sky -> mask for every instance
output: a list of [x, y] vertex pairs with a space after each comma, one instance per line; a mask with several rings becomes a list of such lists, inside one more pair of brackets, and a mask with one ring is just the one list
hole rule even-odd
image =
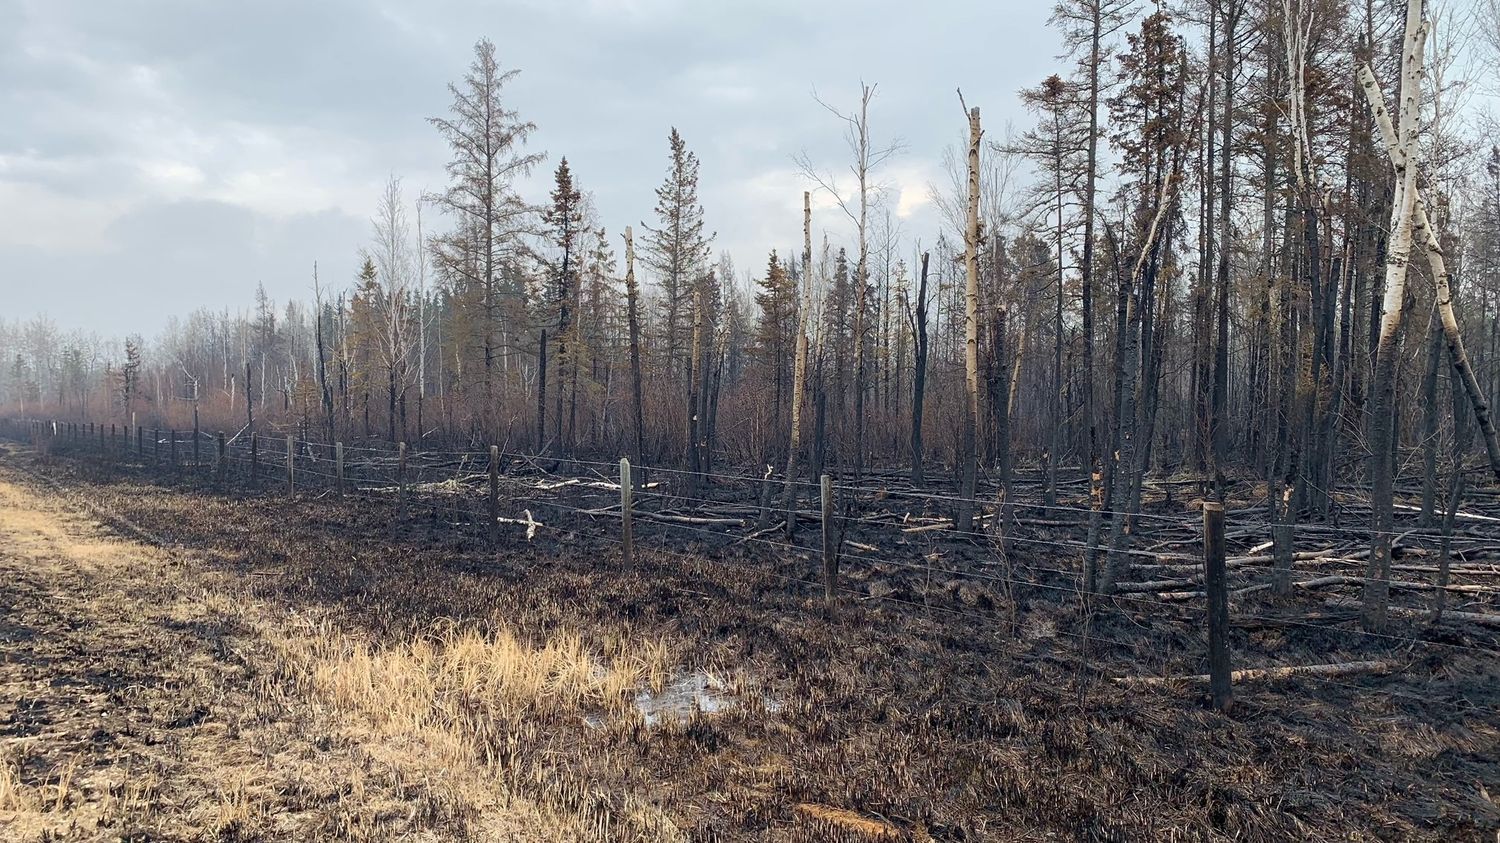
[[[930, 184], [948, 185], [941, 154], [967, 132], [956, 89], [982, 111], [989, 138], [1028, 123], [1015, 93], [1061, 68], [1058, 37], [1045, 23], [1051, 3], [1019, 0], [902, 2], [827, 0], [724, 2], [713, 0], [435, 0], [401, 3], [384, 0], [0, 0], [0, 319], [25, 319], [46, 312], [63, 328], [82, 328], [109, 337], [152, 332], [197, 308], [248, 310], [259, 282], [274, 300], [310, 299], [313, 261], [326, 288], [350, 287], [382, 186], [399, 175], [409, 200], [443, 185], [448, 150], [426, 118], [447, 112], [449, 83], [462, 78], [480, 36], [494, 40], [501, 66], [522, 71], [504, 92], [511, 107], [538, 126], [527, 149], [545, 151], [548, 160], [519, 188], [528, 201], [545, 202], [552, 169], [564, 155], [614, 239], [626, 226], [652, 222], [653, 192], [666, 173], [668, 129], [675, 125], [701, 160], [700, 195], [716, 251], [729, 251], [741, 273], [762, 270], [768, 250], [801, 248], [801, 192], [811, 187], [793, 160], [803, 153], [824, 172], [848, 174], [842, 124], [813, 98], [847, 109], [857, 104], [861, 81], [879, 85], [870, 120], [876, 144], [903, 144], [879, 175], [886, 204], [907, 240], [934, 241], [941, 223], [930, 201]], [[837, 244], [852, 244], [851, 229], [826, 194], [816, 196], [814, 228]], [[422, 220], [429, 233], [448, 223], [429, 207]]]

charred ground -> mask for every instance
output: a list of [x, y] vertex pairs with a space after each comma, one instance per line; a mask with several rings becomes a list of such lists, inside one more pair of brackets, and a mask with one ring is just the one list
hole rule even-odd
[[[1495, 635], [1478, 627], [1398, 625], [1385, 639], [1353, 633], [1353, 621], [1310, 593], [1237, 605], [1236, 666], [1393, 659], [1401, 667], [1385, 675], [1245, 685], [1230, 716], [1210, 712], [1191, 683], [1126, 688], [1111, 678], [1200, 673], [1204, 642], [1194, 606], [1095, 600], [1085, 612], [1077, 593], [1046, 573], [1078, 564], [1068, 553], [1012, 549], [1003, 577], [944, 574], [986, 570], [983, 546], [925, 534], [851, 533], [847, 540], [880, 547], [890, 559], [854, 552], [843, 564], [847, 591], [832, 609], [824, 605], [813, 552], [666, 529], [640, 537], [634, 566], [623, 568], [609, 517], [552, 517], [594, 506], [582, 498], [532, 512], [548, 529], [508, 529], [496, 549], [477, 520], [419, 497], [399, 520], [389, 495], [339, 499], [323, 488], [299, 493], [216, 489], [207, 473], [177, 473], [61, 449], [51, 456], [9, 446], [1, 464], [7, 480], [54, 507], [90, 511], [132, 542], [155, 542], [166, 577], [129, 569], [69, 586], [83, 600], [150, 582], [156, 599], [200, 605], [179, 632], [187, 646], [237, 639], [234, 675], [203, 678], [203, 711], [158, 725], [174, 734], [213, 728], [234, 711], [253, 712], [224, 739], [243, 742], [277, 710], [278, 733], [345, 760], [296, 787], [242, 787], [231, 821], [186, 820], [181, 796], [148, 801], [145, 816], [85, 818], [79, 811], [98, 797], [76, 786], [55, 805], [81, 839], [129, 832], [154, 840], [182, 822], [181, 835], [277, 840], [293, 827], [331, 838], [378, 839], [426, 834], [439, 839], [880, 839], [1275, 839], [1359, 836], [1394, 839], [1489, 839], [1500, 824]], [[100, 665], [160, 664], [130, 686], [180, 688], [170, 656], [136, 650], [133, 635], [105, 635], [44, 661], [29, 658], [66, 625], [94, 625], [91, 613], [69, 615], [47, 596], [58, 590], [6, 550], [6, 739], [25, 754], [16, 768], [19, 787], [37, 794], [62, 772], [119, 768], [121, 757], [97, 749], [140, 723], [105, 725], [100, 740], [66, 746], [51, 721], [29, 716], [40, 693], [58, 717], [80, 703], [37, 688]], [[529, 659], [572, 647], [594, 675], [570, 679], [558, 668], [529, 696], [469, 678], [502, 644]], [[650, 725], [629, 700], [680, 675], [705, 675], [733, 702], [721, 711]], [[264, 768], [249, 756], [219, 774]], [[159, 774], [165, 792], [181, 781], [171, 768]]]

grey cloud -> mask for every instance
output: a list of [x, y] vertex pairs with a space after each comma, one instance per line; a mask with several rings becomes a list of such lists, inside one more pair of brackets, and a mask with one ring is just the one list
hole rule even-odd
[[256, 284], [264, 283], [269, 294], [279, 301], [311, 297], [312, 261], [321, 253], [320, 273], [325, 283], [342, 288], [356, 271], [353, 249], [329, 249], [327, 244], [360, 242], [368, 233], [368, 221], [331, 211], [274, 220], [228, 204], [207, 200], [145, 205], [115, 220], [100, 243], [55, 250], [24, 246], [0, 247], [0, 298], [9, 319], [47, 311], [66, 323], [81, 325], [111, 337], [159, 328], [170, 315], [182, 315], [199, 308], [240, 310], [249, 307]]
[[[387, 173], [401, 174], [410, 193], [439, 185], [446, 151], [424, 118], [445, 111], [448, 84], [464, 72], [477, 36], [493, 38], [503, 63], [523, 70], [509, 92], [514, 106], [540, 126], [533, 143], [549, 156], [528, 187], [544, 197], [548, 169], [566, 154], [612, 233], [648, 218], [664, 167], [668, 126], [677, 125], [700, 156], [708, 223], [742, 269], [759, 268], [767, 251], [800, 243], [799, 184], [785, 175], [802, 149], [835, 172], [846, 166], [840, 125], [809, 97], [814, 88], [833, 103], [852, 104], [861, 78], [881, 83], [873, 118], [878, 137], [906, 139], [905, 171], [932, 171], [962, 122], [953, 88], [985, 108], [987, 126], [1026, 122], [1013, 93], [1055, 69], [1055, 41], [1043, 27], [1049, 4], [938, 1], [920, 10], [893, 2], [688, 2], [684, 0], [617, 0], [399, 3], [392, 0], [259, 0], [250, 4], [193, 0], [1, 0], [0, 57], [0, 182], [31, 182], [61, 194], [125, 209], [93, 249], [65, 250], [24, 243], [0, 249], [0, 291], [9, 314], [45, 309], [106, 333], [128, 316], [149, 330], [197, 304], [247, 305], [255, 282], [263, 279], [278, 298], [305, 293], [310, 262], [321, 259], [335, 285], [345, 283], [368, 232], [367, 217]], [[118, 294], [124, 288], [160, 289], [162, 304], [140, 308]], [[937, 219], [918, 213], [906, 230], [931, 242]], [[846, 225], [829, 212], [818, 223], [842, 237]], [[26, 210], [0, 207], [0, 227]], [[89, 290], [86, 302], [58, 293], [63, 288]], [[202, 181], [159, 177], [198, 170]]]

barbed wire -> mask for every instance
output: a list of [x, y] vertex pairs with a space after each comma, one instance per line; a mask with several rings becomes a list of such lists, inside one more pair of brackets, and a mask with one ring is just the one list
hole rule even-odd
[[[894, 558], [880, 557], [843, 550], [839, 558], [876, 565], [890, 565], [931, 575], [936, 574], [1052, 590], [1077, 595], [1082, 593], [1082, 589], [1007, 577], [990, 572], [941, 567], [931, 564], [916, 564]], [[1330, 632], [1356, 634], [1408, 643], [1451, 647], [1491, 654], [1493, 650], [1411, 637], [1396, 636], [1364, 630], [1354, 630], [1273, 616], [1247, 615], [1240, 613], [1238, 617], [1268, 621], [1286, 625], [1297, 625]], [[766, 539], [762, 536], [741, 536], [717, 530], [710, 530], [700, 525], [658, 521], [646, 518], [666, 530], [690, 531], [735, 543], [752, 542], [781, 549], [806, 550], [793, 544]], [[1111, 547], [1099, 544], [1008, 535], [1003, 541], [1076, 550], [1092, 550], [1107, 554], [1111, 552]], [[585, 515], [591, 518], [606, 517], [618, 517], [618, 513], [611, 513], [575, 507], [557, 500], [539, 500], [530, 502], [534, 506], [546, 506], [562, 511]], [[1138, 595], [1118, 594], [1109, 596], [1114, 601], [1183, 609], [1186, 605], [1180, 601], [1169, 601]], [[263, 449], [253, 462], [263, 462], [269, 469], [286, 469], [285, 447]], [[1014, 562], [1009, 562], [1011, 567], [1038, 573], [1048, 573], [1071, 578], [1081, 578], [1080, 572]], [[294, 463], [294, 476], [313, 476], [336, 481], [338, 476]], [[678, 495], [668, 492], [657, 493], [664, 500], [682, 499], [724, 506], [725, 502], [712, 499]], [[944, 535], [970, 536], [987, 541], [995, 541], [996, 537], [988, 533], [977, 531], [944, 530]], [[1155, 558], [1193, 558], [1184, 556], [1174, 557], [1149, 551], [1133, 551], [1127, 548], [1122, 552]], [[449, 511], [471, 518], [478, 517], [474, 510], [449, 507]], [[977, 499], [965, 499], [923, 493], [913, 496], [977, 502]], [[290, 436], [277, 437], [267, 436], [267, 443], [294, 441]], [[1237, 567], [1248, 569], [1279, 570], [1272, 566], [1243, 565]], [[821, 513], [798, 509], [797, 514], [809, 514], [817, 518]], [[398, 482], [398, 478], [388, 478], [384, 482], [389, 486]], [[1391, 578], [1378, 578], [1372, 581], [1399, 582]], [[226, 459], [235, 459], [230, 448], [226, 450]], [[429, 501], [418, 506], [440, 508]], [[610, 466], [614, 464], [594, 462], [595, 465]], [[440, 474], [435, 466], [426, 467]], [[770, 510], [779, 514], [781, 509]], [[240, 450], [249, 450], [247, 445]]]

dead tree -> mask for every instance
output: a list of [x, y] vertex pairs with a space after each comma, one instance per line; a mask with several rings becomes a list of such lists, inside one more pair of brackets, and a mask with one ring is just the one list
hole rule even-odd
[[964, 417], [960, 458], [963, 479], [955, 525], [958, 532], [972, 531], [977, 468], [976, 436], [980, 420], [980, 392], [978, 352], [979, 316], [978, 253], [980, 235], [979, 216], [979, 152], [982, 135], [979, 108], [968, 109], [969, 140], [967, 157], [968, 163], [968, 199], [965, 235], [965, 366], [967, 397], [967, 411]]
[[852, 323], [853, 341], [853, 365], [855, 429], [853, 446], [854, 456], [853, 472], [856, 478], [862, 476], [865, 447], [865, 346], [868, 274], [868, 215], [872, 173], [886, 160], [900, 150], [899, 144], [878, 148], [873, 145], [868, 120], [868, 110], [876, 92], [877, 85], [862, 83], [859, 110], [845, 113], [813, 95], [819, 104], [846, 124], [845, 139], [854, 158], [850, 168], [856, 183], [857, 197], [847, 197], [836, 188], [834, 179], [813, 167], [804, 154], [798, 161], [801, 171], [832, 196], [840, 208], [857, 227], [858, 257], [854, 275], [854, 294]]
[[[626, 268], [625, 281], [627, 304], [628, 338], [632, 387], [632, 416], [636, 465], [644, 466], [644, 429], [639, 314], [639, 290], [634, 271], [635, 255], [632, 228], [626, 225], [624, 232]], [[644, 477], [643, 469], [639, 474]]]
[[913, 395], [910, 438], [912, 483], [920, 488], [924, 483], [924, 448], [922, 431], [929, 348], [928, 318], [929, 314], [928, 286], [930, 253], [923, 252], [921, 256], [920, 278], [915, 306], [909, 302], [905, 303], [907, 319], [913, 339], [914, 365], [912, 390]]
[[792, 393], [790, 399], [790, 421], [783, 501], [783, 510], [786, 515], [785, 529], [788, 542], [793, 538], [796, 522], [795, 504], [798, 463], [801, 444], [801, 412], [806, 386], [807, 364], [809, 340], [807, 326], [812, 310], [812, 287], [811, 270], [812, 264], [810, 191], [804, 191], [803, 200], [804, 244], [801, 276], [799, 280], [801, 288], [801, 303], [798, 309], [793, 367]]

